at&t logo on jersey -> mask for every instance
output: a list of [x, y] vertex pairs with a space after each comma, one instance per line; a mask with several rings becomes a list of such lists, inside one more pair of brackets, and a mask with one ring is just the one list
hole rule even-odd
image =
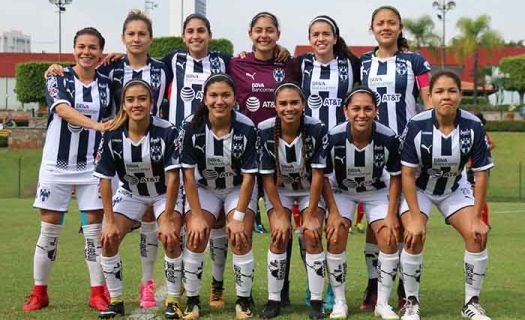
[[190, 87], [183, 87], [181, 90], [180, 94], [181, 98], [184, 102], [190, 102], [194, 100], [195, 96], [195, 91]]
[[215, 180], [221, 178], [225, 179], [223, 178], [233, 177], [235, 176], [235, 172], [223, 172], [219, 173], [216, 171], [212, 169], [206, 169], [202, 171], [202, 175], [205, 179], [210, 180]]
[[397, 93], [386, 93], [382, 95], [376, 93], [376, 97], [378, 100], [378, 102], [383, 103], [394, 102], [396, 103], [401, 101], [401, 94]]
[[261, 104], [260, 100], [256, 97], [249, 97], [246, 101], [246, 108], [251, 112], [255, 112], [261, 108], [275, 108], [274, 102], [272, 101], [264, 101], [261, 106]]
[[278, 82], [278, 83], [283, 81], [285, 77], [285, 71], [281, 68], [275, 68], [273, 72], [273, 76], [276, 82]]
[[338, 107], [341, 105], [342, 99], [340, 98], [327, 98], [323, 99], [321, 96], [317, 95], [310, 95], [307, 102], [308, 102], [308, 106], [312, 109], [317, 109], [323, 106], [327, 107], [331, 107], [333, 106]]

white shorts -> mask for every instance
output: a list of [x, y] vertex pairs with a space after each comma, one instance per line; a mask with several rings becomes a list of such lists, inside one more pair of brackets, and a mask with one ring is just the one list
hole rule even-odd
[[71, 199], [73, 186], [75, 186], [75, 190], [78, 208], [81, 211], [86, 211], [99, 210], [103, 209], [102, 201], [100, 195], [98, 183], [94, 184], [83, 184], [79, 185], [63, 184], [39, 183], [37, 190], [33, 207], [48, 210], [60, 212], [66, 212], [68, 211]]
[[119, 187], [116, 193], [113, 197], [113, 211], [123, 215], [132, 220], [136, 221], [140, 224], [143, 216], [149, 207], [153, 207], [153, 211], [156, 219], [165, 211], [166, 203], [166, 195], [162, 194], [154, 197], [148, 196], [135, 195], [121, 187]]
[[[282, 206], [287, 209], [291, 212], [294, 202], [297, 202], [299, 210], [301, 213], [308, 207], [309, 203], [310, 195], [309, 191], [292, 191], [281, 188], [279, 188], [278, 191], [279, 196]], [[266, 194], [265, 195], [265, 202], [268, 213], [273, 207]], [[325, 211], [325, 204], [322, 198], [321, 198], [318, 204], [318, 207]]]
[[[227, 215], [229, 212], [237, 207], [238, 202], [240, 194], [240, 186], [236, 186], [229, 193], [224, 193], [214, 192], [199, 185], [197, 189], [198, 192], [201, 209], [209, 212], [213, 214], [216, 220], [222, 208]], [[257, 209], [256, 193], [252, 192], [252, 194], [248, 205], [248, 209], [255, 213]], [[188, 213], [191, 209], [186, 198], [185, 205], [185, 213]]]
[[[437, 196], [428, 194], [421, 190], [417, 189], [417, 200], [421, 212], [430, 217], [432, 202], [436, 205], [443, 217], [447, 220], [452, 215], [463, 208], [474, 205], [474, 198], [471, 186], [466, 179], [462, 179], [458, 188], [454, 191], [446, 195]], [[404, 196], [401, 197], [400, 213], [401, 215], [409, 211], [408, 205]]]
[[362, 203], [363, 207], [369, 225], [370, 224], [378, 220], [382, 220], [387, 216], [389, 203], [388, 196], [388, 192], [387, 188], [374, 191], [363, 192], [356, 194], [350, 194], [338, 189], [334, 189], [334, 198], [340, 213], [344, 217], [352, 221], [354, 221], [355, 210], [358, 203]]

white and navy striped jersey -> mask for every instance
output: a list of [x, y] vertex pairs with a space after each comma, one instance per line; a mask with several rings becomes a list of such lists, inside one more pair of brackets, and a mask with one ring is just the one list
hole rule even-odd
[[191, 124], [192, 116], [187, 119], [180, 132], [181, 138], [183, 138], [181, 156], [181, 163], [183, 168], [196, 168], [195, 173], [198, 184], [210, 190], [224, 192], [228, 192], [235, 186], [241, 185], [244, 173], [257, 173], [258, 167], [258, 161], [256, 144], [257, 140], [256, 128], [251, 120], [241, 113], [233, 111], [231, 129], [230, 133], [221, 137], [215, 137], [206, 114], [195, 129]]
[[154, 197], [166, 193], [166, 186], [165, 171], [180, 168], [179, 158], [178, 131], [172, 124], [155, 116], [151, 116], [149, 126], [145, 135], [138, 143], [134, 143], [128, 136], [127, 123], [115, 130], [105, 133], [98, 150], [94, 176], [104, 179], [112, 179], [117, 172], [123, 188], [135, 195]]
[[173, 73], [173, 80], [169, 88], [169, 109], [168, 116], [164, 117], [179, 128], [186, 118], [195, 112], [203, 97], [203, 85], [205, 81], [211, 74], [222, 73], [226, 72], [227, 65], [231, 57], [230, 55], [218, 52], [211, 52], [205, 57], [201, 59], [194, 59], [187, 51], [175, 50], [162, 59], [171, 69]]
[[330, 176], [332, 185], [343, 191], [354, 194], [361, 192], [378, 190], [387, 187], [387, 182], [388, 178], [384, 174], [384, 169], [391, 175], [399, 175], [401, 172], [401, 168], [399, 152], [399, 140], [393, 130], [376, 121], [373, 125], [371, 141], [368, 145], [361, 149], [357, 148], [352, 142], [351, 130], [351, 126], [349, 122], [343, 123], [331, 129], [329, 133], [330, 141], [330, 158], [328, 162], [326, 174], [334, 173]]
[[408, 123], [402, 136], [401, 149], [401, 163], [405, 166], [418, 168], [416, 183], [418, 188], [432, 195], [443, 195], [455, 191], [458, 187], [458, 183], [464, 173], [464, 166], [471, 158], [473, 171], [481, 171], [490, 169], [494, 166], [486, 139], [485, 131], [481, 122], [476, 116], [459, 108], [455, 121], [456, 128], [448, 135], [444, 135], [439, 129], [434, 110], [427, 110], [413, 117]]
[[397, 51], [392, 57], [381, 59], [376, 56], [374, 52], [365, 53], [361, 58], [361, 82], [376, 92], [376, 96], [379, 106], [379, 121], [392, 129], [399, 135], [403, 132], [407, 122], [411, 118], [417, 113], [416, 108], [416, 101], [419, 91], [416, 81], [416, 77], [431, 70], [429, 63], [419, 53]]
[[[312, 168], [317, 169], [326, 169], [328, 146], [328, 134], [326, 126], [319, 120], [311, 117], [305, 116], [302, 132], [297, 136], [293, 142], [289, 144], [281, 138], [279, 138], [278, 152], [281, 183], [280, 187], [293, 191], [308, 191], [310, 188], [310, 184], [312, 176]], [[260, 150], [260, 163], [259, 170], [260, 174], [275, 174], [276, 169], [275, 140], [275, 124], [278, 120], [277, 116], [264, 121], [259, 124]], [[303, 152], [303, 143], [305, 144], [304, 148], [305, 154]]]
[[110, 80], [105, 76], [97, 72], [92, 82], [88, 86], [82, 83], [72, 68], [64, 68], [64, 76], [57, 76], [49, 75], [47, 81], [46, 99], [49, 109], [48, 125], [40, 172], [40, 182], [47, 182], [69, 184], [91, 184], [97, 181], [92, 175], [94, 168], [94, 161], [100, 139], [102, 135], [97, 131], [70, 124], [56, 113], [54, 109], [57, 105], [64, 104], [68, 105], [92, 120], [98, 122], [111, 117], [111, 105]]
[[306, 115], [321, 120], [329, 129], [346, 120], [343, 110], [342, 104], [348, 92], [352, 89], [354, 82], [359, 81], [358, 72], [358, 62], [354, 62], [349, 59], [342, 59], [336, 58], [326, 65], [316, 61], [314, 53], [308, 53], [298, 58], [298, 63], [300, 66], [300, 73], [302, 80], [301, 85], [306, 98], [307, 99], [305, 109]]
[[167, 95], [166, 89], [172, 78], [172, 74], [168, 67], [161, 61], [148, 57], [146, 65], [139, 69], [134, 69], [130, 66], [127, 56], [121, 57], [121, 59], [106, 66], [100, 66], [97, 70], [104, 74], [108, 75], [112, 82], [112, 89], [113, 99], [115, 103], [115, 115], [120, 110], [122, 89], [127, 82], [133, 79], [141, 79], [150, 84], [152, 90], [154, 103], [151, 113], [156, 116], [159, 116], [160, 110], [163, 100]]

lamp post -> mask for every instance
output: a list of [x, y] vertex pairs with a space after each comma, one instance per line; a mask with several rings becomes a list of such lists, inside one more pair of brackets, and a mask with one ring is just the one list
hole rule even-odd
[[446, 48], [446, 40], [445, 36], [446, 26], [446, 16], [447, 12], [455, 8], [456, 4], [454, 1], [438, 0], [440, 1], [434, 1], [432, 5], [433, 5], [434, 9], [438, 10], [440, 12], [436, 15], [442, 22], [442, 31], [441, 54], [441, 69], [444, 69], [445, 64]]
[[49, 0], [50, 3], [56, 6], [57, 6], [58, 10], [59, 24], [59, 42], [58, 40], [59, 46], [59, 62], [61, 59], [61, 52], [62, 54], [61, 47], [61, 16], [62, 12], [65, 12], [66, 8], [65, 6], [70, 4], [73, 0]]

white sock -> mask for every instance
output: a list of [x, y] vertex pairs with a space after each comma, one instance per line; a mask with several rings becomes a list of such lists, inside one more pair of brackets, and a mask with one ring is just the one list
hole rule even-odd
[[403, 277], [403, 281], [406, 295], [407, 298], [412, 296], [416, 297], [419, 302], [419, 290], [420, 280], [422, 272], [423, 262], [423, 257], [422, 253], [418, 254], [410, 254], [403, 249], [400, 260], [401, 269]]
[[164, 258], [164, 267], [166, 279], [167, 290], [167, 294], [175, 297], [179, 297], [180, 293], [182, 274], [182, 259], [183, 261], [182, 254], [175, 258], [170, 258], [165, 255]]
[[326, 255], [326, 260], [328, 272], [328, 276], [336, 301], [341, 301], [346, 303], [345, 292], [346, 279], [347, 267], [346, 256], [346, 252], [335, 254], [328, 252]]
[[267, 261], [268, 263], [267, 268], [268, 290], [268, 299], [275, 301], [281, 301], [281, 292], [284, 284], [285, 274], [286, 272], [287, 254], [286, 252], [279, 254], [273, 253], [268, 249]]
[[227, 251], [228, 247], [228, 240], [225, 228], [219, 229], [211, 229], [210, 234], [209, 244], [212, 263], [212, 275], [214, 280], [221, 282], [223, 281], [226, 262]]
[[377, 244], [369, 243], [365, 243], [364, 252], [365, 258], [365, 262], [367, 267], [368, 275], [368, 279], [377, 279], [379, 275], [378, 276], [377, 267], [377, 261], [379, 253], [379, 249]]
[[41, 230], [36, 245], [34, 257], [34, 266], [33, 268], [35, 285], [47, 285], [49, 277], [50, 270], [54, 261], [55, 261], [58, 241], [63, 225], [57, 225], [44, 222], [41, 222]]
[[198, 296], [200, 291], [201, 283], [201, 279], [203, 268], [204, 253], [196, 253], [191, 251], [186, 247], [183, 253], [183, 282], [187, 297], [191, 297]]
[[145, 283], [153, 279], [154, 267], [158, 252], [157, 224], [154, 220], [153, 222], [142, 222], [140, 232], [140, 250], [142, 270], [142, 277], [141, 281]]
[[238, 297], [250, 297], [253, 283], [254, 273], [254, 261], [253, 250], [251, 250], [244, 255], [240, 255], [232, 254], [232, 259], [236, 285], [236, 291]]
[[487, 269], [488, 261], [488, 252], [486, 248], [484, 251], [477, 253], [472, 253], [465, 250], [464, 259], [465, 285], [465, 304], [469, 302], [471, 298], [475, 296], [479, 297]]
[[123, 290], [122, 263], [118, 252], [115, 256], [111, 257], [105, 257], [102, 255], [100, 255], [100, 259], [102, 268], [105, 278], [107, 287], [111, 297], [113, 298], [122, 296]]
[[101, 265], [100, 266], [101, 243], [100, 239], [102, 227], [102, 224], [89, 224], [82, 226], [83, 234], [85, 238], [85, 260], [87, 264], [90, 278], [90, 283], [91, 287], [102, 286], [105, 284], [105, 280]]
[[388, 301], [395, 277], [397, 273], [399, 262], [399, 255], [397, 252], [392, 254], [387, 254], [380, 251], [378, 259], [378, 286], [377, 305], [388, 305]]
[[324, 285], [324, 281], [326, 266], [325, 251], [317, 254], [311, 254], [306, 251], [306, 265], [307, 269], [308, 283], [311, 294], [311, 300], [322, 300], [322, 296]]

